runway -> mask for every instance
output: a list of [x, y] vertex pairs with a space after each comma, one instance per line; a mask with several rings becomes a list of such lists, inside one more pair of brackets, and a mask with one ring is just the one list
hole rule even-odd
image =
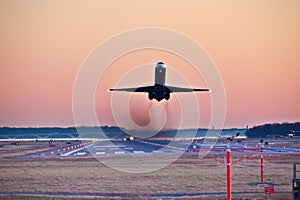
[[[250, 139], [238, 142], [234, 141], [220, 140], [213, 143], [209, 142], [205, 142], [205, 140], [191, 141], [178, 141], [158, 139], [152, 140], [150, 139], [146, 140], [136, 139], [132, 140], [128, 139], [113, 139], [109, 140], [87, 141], [76, 140], [74, 141], [63, 141], [65, 140], [54, 141], [49, 145], [48, 142], [20, 142], [18, 147], [14, 148], [25, 148], [30, 147], [34, 150], [14, 157], [28, 158], [49, 157], [67, 157], [106, 156], [125, 156], [144, 155], [171, 154], [207, 155], [214, 156], [224, 156], [227, 149], [230, 148], [233, 156], [238, 155], [245, 155], [253, 153], [264, 155], [276, 155], [287, 154], [300, 155], [300, 139], [279, 139], [266, 141], [262, 141], [258, 139]], [[3, 146], [10, 146], [15, 143], [2, 143]], [[35, 147], [42, 150], [34, 152]]]
[[84, 148], [77, 149], [67, 154], [62, 155], [65, 156], [85, 156], [89, 155], [98, 156], [111, 156], [134, 155], [140, 155], [176, 153], [183, 153], [192, 155], [196, 155], [200, 153], [208, 153], [209, 155], [216, 156], [224, 155], [229, 147], [233, 155], [241, 155], [256, 152], [256, 153], [269, 155], [270, 154], [299, 154], [300, 143], [298, 140], [290, 141], [282, 141], [269, 143], [266, 146], [265, 143], [249, 142], [246, 141], [241, 143], [232, 142], [230, 143], [217, 143], [212, 146], [210, 143], [206, 144], [202, 141], [198, 142], [172, 141], [164, 140], [139, 140], [129, 141], [117, 140], [115, 141], [102, 141], [89, 144]]

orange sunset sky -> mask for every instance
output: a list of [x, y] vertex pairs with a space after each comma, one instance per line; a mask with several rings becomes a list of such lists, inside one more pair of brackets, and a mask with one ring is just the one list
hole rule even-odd
[[[296, 0], [202, 1], [176, 1], [172, 0], [160, 1], [141, 0], [115, 1], [86, 1], [68, 0], [64, 1], [14, 0], [0, 0], [0, 126], [26, 127], [31, 126], [74, 126], [72, 111], [72, 95], [74, 82], [81, 65], [92, 50], [99, 44], [111, 36], [130, 29], [145, 27], [159, 27], [175, 30], [192, 38], [204, 47], [217, 66], [224, 82], [227, 110], [225, 127], [246, 127], [271, 122], [289, 122], [300, 121], [300, 1]], [[133, 67], [147, 63], [155, 63], [161, 60], [187, 77], [192, 87], [206, 87], [205, 82], [195, 75], [189, 68], [190, 66], [181, 59], [165, 52], [147, 50], [128, 54], [116, 60], [104, 79], [99, 82], [98, 90], [95, 98], [97, 113], [102, 125], [115, 125], [110, 108], [111, 94], [105, 93], [108, 87], [115, 87], [117, 79]], [[202, 111], [200, 126], [207, 126], [209, 118], [209, 94], [196, 94]], [[145, 95], [132, 97], [139, 110], [146, 110], [141, 106], [149, 103]], [[132, 114], [136, 121], [147, 117], [133, 109]], [[176, 106], [176, 99], [171, 97], [172, 101], [168, 102], [168, 107]], [[171, 77], [167, 77], [167, 83], [177, 83]], [[154, 74], [149, 74], [151, 81]], [[168, 127], [174, 126], [169, 122]], [[175, 110], [173, 115], [179, 114]]]

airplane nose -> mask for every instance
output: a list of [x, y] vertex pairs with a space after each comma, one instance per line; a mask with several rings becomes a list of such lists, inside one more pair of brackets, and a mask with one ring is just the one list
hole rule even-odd
[[156, 65], [156, 67], [166, 67], [166, 65], [162, 62], [158, 62]]

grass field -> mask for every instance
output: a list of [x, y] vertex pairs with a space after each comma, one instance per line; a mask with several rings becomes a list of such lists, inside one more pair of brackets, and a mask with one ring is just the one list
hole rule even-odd
[[[23, 159], [1, 158], [0, 167], [0, 192], [22, 192], [45, 193], [82, 193], [86, 194], [99, 193], [136, 194], [167, 194], [190, 193], [215, 192], [226, 192], [226, 169], [224, 165], [216, 161], [218, 159], [207, 158], [201, 159], [196, 156], [183, 156], [175, 162], [168, 166], [155, 172], [135, 174], [122, 172], [110, 168], [93, 158], [55, 158]], [[272, 195], [272, 199], [291, 199], [292, 163], [300, 161], [299, 157], [287, 156], [274, 156], [265, 158], [265, 182], [270, 182], [275, 184], [275, 195]], [[232, 166], [232, 192], [264, 192], [264, 186], [252, 186], [248, 183], [260, 182], [260, 172], [259, 157], [252, 157], [245, 161], [241, 161]], [[132, 161], [125, 156], [113, 156], [111, 157], [104, 157], [100, 159], [112, 160], [117, 159], [122, 165]], [[233, 197], [241, 200], [244, 197], [249, 197], [261, 199], [269, 199], [268, 195], [263, 194], [247, 195], [240, 194]], [[13, 199], [17, 196], [0, 195], [2, 199]], [[138, 157], [143, 161], [141, 163], [152, 164], [145, 162], [148, 155]], [[214, 197], [200, 197], [206, 199], [218, 199], [223, 196]], [[33, 196], [27, 197], [18, 196], [18, 198], [33, 198]], [[233, 161], [239, 159], [234, 157]], [[34, 197], [38, 199], [41, 197]]]

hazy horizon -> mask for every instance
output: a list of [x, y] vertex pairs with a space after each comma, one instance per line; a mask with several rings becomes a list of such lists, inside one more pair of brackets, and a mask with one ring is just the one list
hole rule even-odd
[[[98, 125], [92, 126], [87, 126], [83, 125], [81, 126], [0, 126], [0, 128], [81, 128], [79, 127], [88, 128], [102, 127], [115, 128], [125, 128], [114, 125], [101, 125], [103, 126]], [[263, 125], [272, 124], [282, 124], [287, 123], [289, 124], [300, 123], [300, 121], [293, 121], [291, 122], [271, 122], [259, 123], [254, 125], [250, 125], [248, 126], [249, 129], [254, 127]], [[219, 130], [218, 128], [208, 127], [199, 127], [195, 128], [191, 127], [186, 127], [188, 128], [182, 128], [182, 130], [187, 129], [207, 129], [211, 130], [216, 129], [214, 130]], [[247, 127], [225, 127], [222, 129], [246, 129]], [[171, 129], [163, 129], [164, 131], [173, 130], [177, 130], [179, 129], [175, 129], [169, 128]]]

